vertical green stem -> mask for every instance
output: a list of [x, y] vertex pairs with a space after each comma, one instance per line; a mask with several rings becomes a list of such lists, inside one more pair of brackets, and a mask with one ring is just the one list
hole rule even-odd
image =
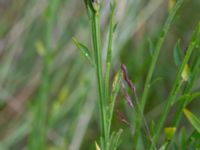
[[93, 16], [92, 21], [91, 19], [92, 34], [93, 46], [94, 50], [94, 54], [96, 69], [97, 80], [99, 95], [99, 102], [101, 122], [101, 134], [104, 140], [107, 133], [106, 132], [106, 119], [105, 108], [104, 91], [103, 79], [102, 70], [101, 54], [100, 49], [100, 30], [99, 17], [99, 13], [100, 12], [96, 11]]
[[59, 0], [50, 0], [48, 8], [47, 21], [45, 33], [44, 45], [45, 51], [43, 58], [43, 67], [41, 77], [41, 86], [38, 100], [36, 105], [36, 109], [35, 116], [33, 124], [33, 128], [30, 139], [29, 148], [31, 150], [36, 150], [34, 149], [41, 150], [45, 150], [46, 148], [47, 128], [47, 108], [48, 96], [50, 80], [49, 73], [49, 68], [50, 64], [49, 63], [51, 39], [52, 39], [52, 33], [54, 22], [56, 12], [59, 2]]
[[[188, 82], [182, 93], [183, 94], [190, 94], [190, 93], [195, 82], [195, 80], [197, 77], [200, 70], [200, 50], [198, 50], [197, 57], [197, 61], [195, 63], [191, 73], [191, 78]], [[174, 118], [173, 116], [172, 127], [174, 127], [178, 128], [182, 115], [182, 112], [184, 108], [187, 104], [191, 97], [189, 96], [185, 97], [183, 100], [182, 99], [178, 105], [178, 107], [176, 111]], [[199, 22], [196, 32], [195, 30], [196, 36], [194, 33], [194, 35], [191, 42], [192, 44], [194, 41], [194, 45], [199, 46], [200, 44], [198, 40], [200, 35], [200, 24]], [[188, 47], [193, 47], [193, 44], [190, 46]], [[171, 144], [171, 140], [170, 142], [169, 146]]]
[[[173, 19], [174, 19], [176, 14], [178, 10], [182, 4], [184, 0], [179, 0], [174, 7], [170, 13], [168, 18], [164, 25], [163, 30], [161, 33], [160, 37], [156, 45], [156, 47], [152, 57], [152, 60], [150, 66], [145, 83], [144, 88], [143, 94], [141, 100], [141, 110], [143, 114], [145, 106], [146, 103], [150, 88], [150, 86], [153, 74], [158, 58], [159, 55], [165, 38], [169, 30], [170, 26], [172, 23]], [[136, 126], [135, 128], [137, 129], [135, 133], [135, 138], [134, 136], [135, 145], [138, 141], [138, 138], [140, 134], [140, 130], [139, 129], [141, 125], [141, 119], [140, 119], [136, 122]]]
[[[108, 43], [107, 53], [106, 64], [105, 80], [105, 100], [108, 100], [112, 98], [110, 97], [109, 96], [109, 84], [110, 70], [112, 61], [112, 57], [113, 43], [113, 22], [114, 12], [116, 4], [115, 2], [112, 6], [111, 4], [111, 8], [110, 23], [109, 28]], [[107, 136], [105, 137], [109, 138], [110, 132], [111, 124], [109, 121], [108, 125], [108, 129]]]
[[181, 75], [183, 71], [185, 66], [188, 62], [191, 55], [195, 46], [195, 44], [196, 43], [192, 42], [189, 47], [183, 61], [179, 70], [176, 76], [176, 78], [171, 91], [163, 112], [161, 118], [157, 127], [156, 130], [155, 134], [153, 138], [154, 143], [156, 143], [156, 142], [161, 131], [163, 127], [168, 114], [170, 109], [175, 101], [177, 95], [183, 82]]

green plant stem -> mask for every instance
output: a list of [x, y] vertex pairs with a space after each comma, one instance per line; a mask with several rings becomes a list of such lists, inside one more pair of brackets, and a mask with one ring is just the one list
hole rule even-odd
[[[143, 114], [145, 106], [146, 103], [150, 88], [150, 86], [153, 74], [158, 58], [159, 55], [165, 38], [169, 30], [170, 26], [172, 23], [173, 19], [174, 19], [177, 12], [182, 4], [184, 0], [179, 0], [174, 7], [170, 13], [168, 18], [164, 25], [163, 31], [162, 31], [159, 39], [156, 45], [155, 52], [154, 50], [150, 66], [145, 83], [144, 88], [143, 94], [141, 100], [141, 110]], [[137, 143], [139, 135], [140, 135], [140, 131], [139, 129], [141, 125], [141, 119], [137, 119], [139, 120], [136, 123], [136, 127], [134, 127], [138, 130], [136, 130], [134, 139], [135, 143]]]
[[[105, 81], [105, 100], [109, 100], [109, 98], [112, 99], [113, 101], [116, 97], [116, 94], [114, 97], [114, 99], [113, 99], [110, 97], [109, 96], [109, 83], [110, 71], [112, 59], [113, 42], [113, 20], [115, 7], [115, 3], [113, 6], [111, 6], [110, 24], [109, 27], [108, 46], [107, 51], [106, 66]], [[108, 131], [106, 137], [109, 141], [110, 132], [111, 124], [111, 120], [109, 120], [110, 122], [108, 124]], [[114, 103], [111, 107], [111, 111], [113, 111]], [[112, 117], [112, 114], [111, 115]]]
[[141, 107], [143, 111], [147, 100], [148, 92], [149, 94], [150, 85], [153, 73], [155, 69], [155, 68], [158, 58], [159, 55], [165, 38], [169, 30], [170, 26], [172, 23], [173, 19], [174, 19], [176, 14], [178, 10], [182, 4], [184, 0], [179, 0], [172, 11], [169, 15], [169, 16], [163, 28], [163, 31], [162, 31], [159, 39], [156, 45], [156, 47], [152, 57], [152, 59], [149, 70], [147, 76], [146, 82], [145, 83], [144, 90], [141, 101]]
[[[193, 68], [191, 73], [191, 77], [188, 83], [184, 89], [182, 93], [182, 95], [188, 94], [189, 95], [190, 95], [192, 88], [199, 73], [200, 69], [200, 50], [198, 50], [197, 56], [197, 60], [195, 64], [194, 63], [194, 68]], [[182, 115], [183, 110], [186, 105], [187, 105], [188, 101], [190, 101], [191, 97], [190, 96], [186, 96], [184, 99], [179, 102], [178, 107], [176, 111], [174, 118], [173, 116], [172, 127], [174, 127], [178, 128]], [[193, 37], [191, 43], [195, 43], [191, 45], [192, 48], [194, 44], [199, 46], [200, 44], [198, 40], [200, 35], [200, 22], [197, 28], [197, 35], [193, 35], [195, 36]], [[171, 143], [170, 141], [170, 143], [169, 146]], [[173, 137], [174, 139], [174, 136]]]
[[56, 11], [59, 5], [59, 0], [51, 0], [49, 3], [48, 9], [47, 20], [45, 35], [45, 39], [44, 43], [45, 51], [43, 58], [43, 67], [41, 77], [41, 86], [38, 100], [37, 102], [35, 116], [33, 124], [33, 128], [30, 139], [29, 144], [29, 149], [33, 150], [37, 149], [38, 150], [42, 150], [46, 149], [47, 126], [47, 119], [46, 121], [47, 115], [47, 108], [48, 96], [50, 81], [49, 71], [50, 63], [50, 48], [52, 36], [52, 33], [54, 22]]
[[119, 72], [116, 76], [113, 84], [113, 88], [111, 97], [110, 108], [109, 106], [110, 112], [109, 110], [110, 114], [108, 124], [108, 133], [110, 136], [111, 124], [112, 119], [113, 115], [113, 112], [115, 104], [115, 100], [119, 91], [120, 87], [120, 83], [122, 75], [121, 76], [121, 72]]
[[[99, 12], [96, 11], [93, 15], [93, 18], [91, 19], [92, 35], [93, 45], [94, 51], [94, 55], [96, 70], [97, 81], [99, 94], [99, 103], [101, 126], [101, 134], [104, 140], [107, 134], [106, 129], [106, 118], [105, 109], [104, 92], [103, 78], [102, 71], [101, 55], [100, 50], [100, 33], [99, 16]], [[105, 144], [104, 142], [103, 144]]]
[[181, 75], [183, 71], [185, 66], [188, 62], [191, 55], [193, 51], [195, 46], [194, 42], [191, 42], [191, 43], [184, 58], [179, 70], [176, 76], [176, 78], [171, 91], [163, 112], [160, 120], [156, 129], [156, 131], [153, 137], [153, 140], [155, 144], [161, 131], [163, 127], [168, 114], [170, 109], [174, 103], [176, 99], [176, 97], [178, 93], [183, 82]]
[[[188, 98], [188, 96], [184, 98], [178, 105], [178, 107], [173, 120], [172, 122], [172, 126], [174, 126], [178, 127], [180, 120], [181, 120], [183, 108], [187, 105], [187, 103], [190, 99], [190, 95]], [[192, 83], [188, 84], [188, 86], [186, 86], [186, 87], [183, 91], [182, 93], [185, 94], [187, 93], [188, 94], [191, 92], [194, 82], [190, 82]], [[200, 61], [200, 57], [197, 65], [196, 63], [196, 66], [198, 66], [198, 69], [194, 69], [197, 70], [199, 72]], [[194, 81], [195, 81], [194, 78], [195, 80], [198, 74], [196, 74], [196, 76], [191, 80]]]
[[[200, 70], [200, 50], [199, 50], [197, 58], [197, 62], [195, 64], [193, 69], [191, 73], [191, 77], [190, 80], [183, 91], [182, 94], [190, 94], [193, 86]], [[185, 106], [190, 98], [191, 97], [187, 97], [185, 98], [181, 101], [180, 102], [174, 118], [172, 124], [172, 126], [176, 126], [177, 127], [181, 118], [182, 114], [182, 111]], [[198, 28], [199, 32], [196, 37], [195, 35], [191, 43], [195, 43], [190, 46], [193, 47], [196, 45], [199, 45], [200, 43], [196, 43], [199, 41], [197, 39], [199, 38], [200, 30], [200, 23]]]
[[106, 66], [105, 81], [105, 98], [108, 99], [109, 91], [109, 82], [110, 72], [112, 57], [112, 51], [113, 47], [112, 49], [113, 39], [113, 14], [114, 14], [112, 11], [110, 20], [109, 35], [109, 40], [107, 52]]

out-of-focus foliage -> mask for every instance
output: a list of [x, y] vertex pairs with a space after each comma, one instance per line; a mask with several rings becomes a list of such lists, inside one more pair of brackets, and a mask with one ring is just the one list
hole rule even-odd
[[[16, 150], [27, 149], [33, 125], [37, 105], [40, 101], [39, 95], [41, 88], [42, 79], [43, 58], [46, 40], [46, 33], [49, 15], [54, 15], [54, 20], [52, 23], [52, 34], [47, 38], [50, 38], [49, 53], [49, 76], [50, 80], [48, 96], [48, 100], [45, 107], [47, 108], [46, 125], [47, 137], [47, 149], [52, 150], [76, 150], [81, 149], [86, 150], [95, 149], [95, 141], [99, 140], [99, 118], [97, 106], [98, 95], [96, 85], [95, 77], [92, 67], [76, 47], [71, 38], [76, 37], [85, 44], [90, 46], [87, 50], [90, 51], [91, 43], [89, 26], [87, 14], [84, 6], [84, 2], [79, 0], [58, 0], [58, 7], [55, 14], [50, 14], [48, 10], [50, 4], [49, 0], [0, 0], [0, 113], [0, 150]], [[145, 80], [152, 54], [156, 48], [154, 47], [160, 32], [169, 12], [169, 8], [173, 4], [166, 0], [118, 0], [117, 8], [115, 16], [118, 23], [116, 29], [114, 36], [114, 45], [111, 76], [113, 81], [114, 76], [120, 69], [120, 63], [126, 64], [131, 79], [136, 86], [139, 97], [141, 97]], [[200, 19], [200, 0], [185, 0], [172, 25], [162, 48], [153, 78], [153, 82], [145, 110], [145, 117], [148, 124], [159, 119], [165, 104], [166, 99], [172, 86], [178, 68], [174, 62], [173, 50], [177, 40], [180, 39], [180, 50], [184, 55], [193, 32]], [[122, 130], [120, 149], [128, 150], [132, 148], [134, 130], [128, 125], [134, 120], [126, 103], [121, 93], [117, 97], [112, 126], [112, 131]], [[198, 146], [199, 135], [185, 118], [182, 118], [180, 126], [175, 129], [179, 131], [173, 144], [180, 148], [184, 146]], [[105, 60], [106, 53], [109, 15], [109, 0], [102, 0], [101, 11], [101, 15], [102, 53], [102, 59]], [[198, 116], [200, 115], [199, 108], [200, 102], [198, 96], [186, 107]], [[175, 105], [171, 110], [166, 123], [166, 128], [170, 124], [178, 106]], [[198, 77], [192, 90], [197, 93], [200, 89], [200, 81]], [[164, 137], [165, 133], [163, 129], [162, 135], [158, 142], [161, 147], [164, 142]], [[119, 113], [123, 114], [128, 124], [119, 119]]]

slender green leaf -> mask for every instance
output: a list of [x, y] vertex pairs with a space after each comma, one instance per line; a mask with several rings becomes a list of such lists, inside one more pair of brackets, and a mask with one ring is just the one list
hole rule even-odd
[[189, 110], [185, 109], [183, 110], [185, 115], [194, 128], [200, 133], [200, 122], [199, 118], [197, 118], [193, 113], [192, 114]]
[[186, 133], [185, 128], [181, 128], [178, 138], [179, 143], [180, 147], [180, 149], [186, 148], [187, 142], [187, 137]]
[[[153, 75], [157, 62], [158, 58], [160, 54], [161, 49], [167, 34], [173, 21], [175, 17], [177, 12], [182, 4], [183, 4], [184, 0], [179, 0], [175, 5], [171, 11], [170, 10], [169, 16], [164, 25], [162, 32], [160, 33], [160, 37], [157, 42], [152, 58], [147, 75], [144, 87], [143, 94], [141, 100], [141, 107], [142, 113], [143, 113], [148, 97], [150, 90], [149, 83], [150, 85]], [[138, 137], [139, 137], [140, 131], [141, 122], [142, 118], [136, 122], [136, 128], [137, 130], [135, 135], [134, 138], [135, 143], [134, 144], [136, 145]], [[152, 142], [152, 149], [155, 142], [156, 140]]]
[[161, 150], [166, 150], [167, 146], [168, 146], [168, 142], [166, 142], [158, 149]]
[[120, 72], [118, 72], [115, 77], [114, 82], [113, 80], [112, 91], [111, 96], [110, 100], [111, 98], [110, 104], [108, 109], [109, 111], [108, 115], [109, 113], [108, 120], [108, 134], [110, 134], [111, 124], [112, 119], [113, 115], [114, 107], [116, 98], [120, 88], [120, 84], [121, 78], [122, 76]]
[[118, 26], [118, 23], [115, 23], [113, 27], [113, 34], [115, 32]]
[[[177, 73], [175, 80], [166, 104], [160, 120], [158, 124], [157, 130], [156, 130], [157, 132], [154, 137], [154, 140], [157, 140], [159, 136], [160, 132], [163, 127], [169, 112], [171, 108], [175, 102], [176, 99], [178, 94], [179, 93], [184, 80], [183, 79], [183, 73], [185, 69], [186, 64], [187, 65], [194, 50], [195, 45], [199, 34], [199, 32], [198, 27], [193, 33], [192, 39], [187, 50], [182, 62]], [[188, 73], [186, 73], [186, 78], [188, 75]], [[188, 72], [189, 71], [185, 71], [187, 72]]]
[[180, 40], [178, 40], [173, 50], [173, 54], [175, 63], [177, 66], [180, 66], [182, 61], [181, 49], [180, 44]]
[[154, 134], [156, 129], [155, 127], [155, 123], [152, 119], [150, 126], [150, 132], [152, 136]]
[[93, 65], [94, 64], [89, 50], [86, 46], [79, 42], [74, 38], [73, 37], [73, 41], [76, 46], [80, 51], [81, 53], [89, 62], [90, 63]]
[[154, 47], [153, 43], [151, 39], [148, 39], [149, 51], [151, 56], [153, 56], [154, 48]]
[[108, 99], [109, 91], [109, 83], [110, 71], [112, 59], [113, 43], [113, 34], [114, 26], [113, 28], [114, 17], [114, 13], [116, 6], [116, 2], [115, 0], [113, 4], [110, 4], [110, 20], [109, 27], [108, 42], [107, 54], [106, 59], [106, 65], [105, 80], [105, 97], [106, 101]]
[[120, 137], [123, 131], [121, 128], [118, 132], [113, 132], [111, 136], [111, 142], [110, 149], [108, 150], [116, 150], [120, 143]]
[[101, 149], [97, 143], [96, 141], [95, 144], [96, 150], [101, 150]]

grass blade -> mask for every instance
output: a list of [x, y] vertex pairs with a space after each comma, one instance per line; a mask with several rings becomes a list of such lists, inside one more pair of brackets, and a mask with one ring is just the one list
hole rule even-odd
[[192, 113], [187, 109], [184, 109], [183, 111], [186, 117], [194, 128], [200, 133], [200, 122], [199, 118], [198, 118]]
[[92, 58], [92, 57], [89, 50], [86, 46], [81, 43], [76, 40], [78, 39], [73, 38], [73, 41], [76, 46], [80, 51], [83, 56], [88, 60], [90, 64], [94, 65]]
[[194, 32], [190, 43], [185, 56], [178, 71], [172, 88], [166, 104], [163, 112], [161, 118], [157, 127], [157, 130], [153, 138], [154, 142], [156, 142], [159, 135], [163, 127], [168, 114], [170, 109], [175, 102], [177, 95], [184, 81], [184, 79], [182, 79], [182, 75], [185, 68], [185, 65], [187, 65], [191, 55], [196, 45], [198, 37], [199, 37], [200, 32], [198, 27]]
[[178, 66], [180, 66], [182, 61], [182, 58], [180, 44], [180, 40], [178, 40], [174, 48], [173, 53], [175, 64]]
[[[142, 113], [143, 113], [147, 99], [149, 92], [150, 88], [149, 84], [150, 85], [155, 68], [161, 49], [162, 46], [165, 38], [174, 19], [177, 12], [182, 4], [183, 4], [184, 0], [179, 0], [175, 5], [172, 10], [171, 10], [168, 18], [164, 25], [163, 30], [161, 33], [160, 37], [156, 45], [155, 50], [153, 54], [151, 62], [147, 76], [144, 87], [143, 94], [141, 100], [141, 109]], [[140, 129], [139, 129], [141, 125], [141, 120], [140, 118], [136, 124], [136, 130], [137, 128], [134, 139], [135, 143], [135, 145], [137, 145], [136, 142], [137, 143], [140, 132]]]

